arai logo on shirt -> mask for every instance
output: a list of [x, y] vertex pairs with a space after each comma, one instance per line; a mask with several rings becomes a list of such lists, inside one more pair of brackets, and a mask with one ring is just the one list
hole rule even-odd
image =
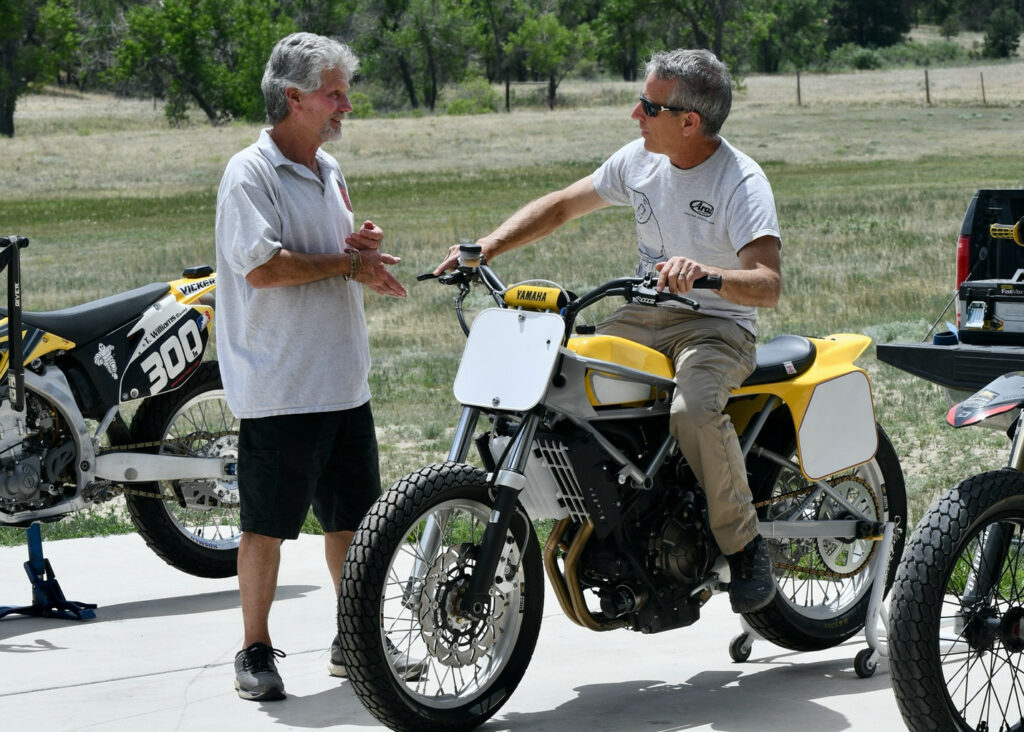
[[705, 218], [712, 216], [714, 212], [714, 208], [711, 204], [701, 200], [692, 200], [689, 205], [693, 212]]

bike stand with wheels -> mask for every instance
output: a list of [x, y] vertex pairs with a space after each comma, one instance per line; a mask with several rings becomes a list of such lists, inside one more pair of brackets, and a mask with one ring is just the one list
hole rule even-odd
[[[874, 573], [865, 622], [864, 631], [868, 647], [858, 652], [854, 660], [854, 670], [859, 678], [870, 678], [876, 671], [879, 658], [888, 656], [886, 641], [880, 640], [878, 631], [879, 621], [884, 626], [887, 638], [889, 627], [887, 609], [883, 601], [893, 540], [894, 525], [891, 521], [885, 523], [883, 536], [879, 550], [872, 560]], [[741, 615], [740, 620], [742, 632], [731, 640], [729, 647], [729, 655], [734, 662], [743, 663], [749, 659], [754, 639], [766, 640], [747, 623], [745, 618]]]
[[43, 556], [41, 533], [39, 523], [33, 523], [26, 530], [29, 558], [24, 564], [25, 569], [32, 587], [33, 600], [32, 605], [21, 607], [0, 607], [0, 619], [10, 614], [17, 614], [65, 619], [88, 620], [94, 618], [96, 605], [67, 600], [56, 579], [49, 561]]

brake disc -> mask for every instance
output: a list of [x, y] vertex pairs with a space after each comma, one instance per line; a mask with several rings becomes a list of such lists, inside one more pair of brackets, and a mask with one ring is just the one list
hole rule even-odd
[[435, 559], [430, 568], [422, 588], [419, 615], [422, 637], [431, 656], [446, 666], [461, 667], [473, 664], [488, 653], [501, 636], [505, 609], [504, 604], [491, 602], [487, 613], [480, 619], [472, 618], [458, 611], [461, 598], [468, 587], [471, 575], [473, 544], [464, 543], [450, 548]]

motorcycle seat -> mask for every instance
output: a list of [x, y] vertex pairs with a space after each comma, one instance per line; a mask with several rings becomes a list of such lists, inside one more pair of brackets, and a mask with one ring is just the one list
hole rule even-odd
[[743, 382], [743, 386], [750, 386], [792, 379], [808, 370], [815, 360], [816, 348], [812, 341], [804, 336], [792, 335], [780, 335], [757, 348], [757, 365], [751, 375]]
[[[170, 286], [166, 283], [153, 283], [122, 293], [68, 308], [49, 312], [22, 312], [22, 323], [81, 345], [91, 341], [126, 323], [169, 292]], [[7, 317], [7, 308], [0, 308], [0, 316]]]

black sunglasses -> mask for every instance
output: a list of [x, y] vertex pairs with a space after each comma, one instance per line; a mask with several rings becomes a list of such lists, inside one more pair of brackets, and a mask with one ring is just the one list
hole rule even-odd
[[654, 103], [641, 94], [639, 98], [644, 114], [648, 117], [656, 117], [660, 111], [681, 112], [691, 112], [695, 110], [685, 108], [665, 106]]

